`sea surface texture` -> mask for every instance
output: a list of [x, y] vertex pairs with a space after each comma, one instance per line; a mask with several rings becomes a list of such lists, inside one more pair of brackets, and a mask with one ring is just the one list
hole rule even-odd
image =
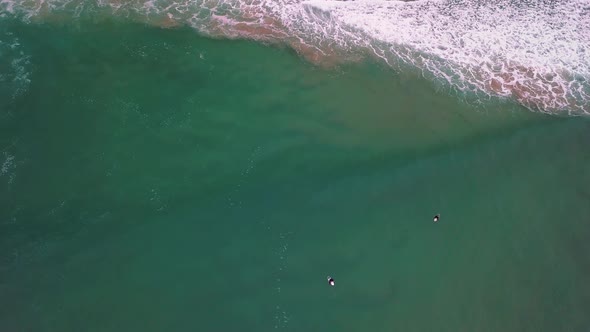
[[476, 1], [196, 0], [192, 1], [154, 0], [0, 0], [0, 332], [313, 331], [584, 332], [590, 327], [590, 1]]

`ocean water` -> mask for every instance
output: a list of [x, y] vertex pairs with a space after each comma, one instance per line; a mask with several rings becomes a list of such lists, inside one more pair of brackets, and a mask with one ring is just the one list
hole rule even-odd
[[[589, 2], [441, 2], [314, 1], [74, 2], [0, 1], [0, 331], [588, 331], [590, 327], [590, 229], [587, 222], [590, 214], [590, 122], [589, 118]], [[326, 276], [336, 279], [336, 287], [328, 286]]]

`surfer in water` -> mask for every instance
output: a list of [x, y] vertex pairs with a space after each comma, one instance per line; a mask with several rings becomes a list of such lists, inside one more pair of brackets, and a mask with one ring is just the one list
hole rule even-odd
[[327, 278], [329, 285], [334, 286], [335, 286], [335, 282], [333, 278], [329, 276]]
[[440, 218], [440, 214], [436, 214], [433, 218], [434, 223], [435, 222], [438, 222]]

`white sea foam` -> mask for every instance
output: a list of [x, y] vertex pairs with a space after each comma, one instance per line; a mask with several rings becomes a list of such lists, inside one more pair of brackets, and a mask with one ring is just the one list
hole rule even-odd
[[421, 1], [409, 2], [387, 1], [333, 1], [311, 0], [306, 3], [326, 11], [334, 20], [364, 32], [375, 40], [375, 54], [385, 58], [396, 58], [420, 68], [426, 76], [442, 79], [457, 89], [479, 91], [501, 96], [510, 96], [527, 106], [543, 111], [557, 111], [566, 110], [572, 113], [590, 113], [590, 95], [588, 86], [590, 75], [590, 4], [585, 1], [560, 2], [526, 1], [518, 3], [503, 0], [491, 2], [458, 0], [454, 1]]
[[14, 162], [13, 164], [14, 158], [14, 156], [10, 155], [5, 152], [4, 155], [5, 159], [0, 169], [0, 176], [2, 176], [6, 174], [14, 167]]
[[[12, 33], [0, 32], [0, 93], [4, 96], [8, 95], [14, 98], [24, 93], [29, 88], [31, 71], [30, 57], [24, 51], [21, 46], [19, 39], [15, 37]], [[2, 100], [0, 106], [11, 101], [9, 100]]]
[[14, 156], [7, 153], [8, 152], [3, 152], [2, 155], [4, 159], [0, 168], [0, 178], [6, 177], [6, 182], [9, 186], [13, 183], [16, 176], [16, 166], [15, 161], [14, 163], [15, 158]]
[[99, 0], [95, 2], [83, 2], [79, 0], [34, 0], [20, 1], [0, 0], [0, 9], [28, 19], [58, 10], [77, 16], [83, 12], [114, 14], [162, 26], [190, 25], [206, 35], [228, 38], [245, 38], [288, 44], [309, 61], [325, 64], [332, 64], [357, 58], [362, 55], [370, 54], [398, 69], [417, 68], [427, 78], [436, 80], [457, 91], [511, 98], [534, 110], [553, 113], [590, 114], [590, 0], [553, 1], [477, 0], [396, 1], [370, 0], [339, 1], [335, 0], [130, 0]]

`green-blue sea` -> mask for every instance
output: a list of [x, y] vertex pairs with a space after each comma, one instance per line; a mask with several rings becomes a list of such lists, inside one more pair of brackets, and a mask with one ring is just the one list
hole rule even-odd
[[[590, 119], [547, 114], [526, 108], [512, 100], [489, 97], [479, 104], [414, 71], [395, 70], [372, 58], [329, 66], [313, 64], [288, 47], [241, 39], [207, 38], [188, 27], [163, 28], [130, 20], [28, 21], [6, 17], [0, 19], [0, 226], [0, 332], [181, 331], [226, 332], [249, 331], [356, 331], [543, 332], [588, 331], [590, 324]], [[335, 279], [335, 286], [328, 285], [327, 276]]]

